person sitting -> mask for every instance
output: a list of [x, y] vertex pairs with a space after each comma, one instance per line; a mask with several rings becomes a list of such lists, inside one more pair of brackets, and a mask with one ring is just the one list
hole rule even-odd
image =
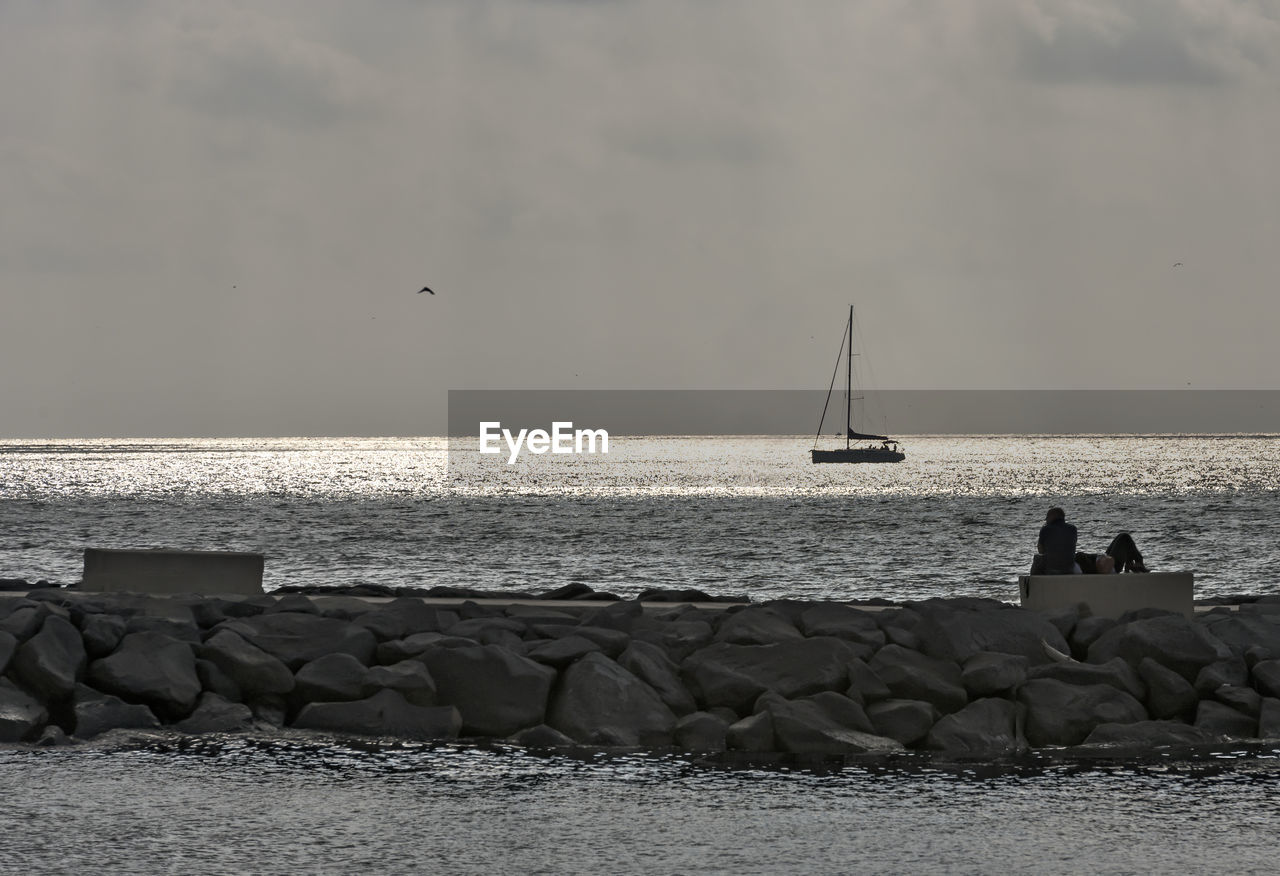
[[1075, 563], [1078, 535], [1076, 527], [1066, 522], [1064, 509], [1054, 506], [1046, 513], [1046, 523], [1040, 530], [1037, 546], [1037, 555], [1032, 568], [1032, 574], [1078, 574], [1083, 570]]
[[1084, 574], [1109, 574], [1123, 572], [1149, 572], [1131, 535], [1122, 531], [1111, 543], [1104, 554], [1075, 553], [1075, 561]]

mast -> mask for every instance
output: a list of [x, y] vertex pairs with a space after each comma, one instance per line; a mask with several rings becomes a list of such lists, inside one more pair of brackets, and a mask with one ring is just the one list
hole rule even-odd
[[851, 386], [853, 329], [853, 307], [851, 303], [848, 326], [848, 349], [846, 383], [846, 450], [850, 448], [851, 422]]

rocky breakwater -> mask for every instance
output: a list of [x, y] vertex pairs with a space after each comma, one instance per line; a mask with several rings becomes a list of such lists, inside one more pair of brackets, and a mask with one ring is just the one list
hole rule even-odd
[[1050, 618], [988, 600], [932, 600], [874, 612], [836, 603], [777, 602], [728, 608], [626, 601], [572, 605], [460, 603], [441, 607], [416, 598], [370, 600], [346, 596], [162, 597], [46, 590], [0, 600], [0, 741], [55, 744], [117, 728], [173, 728], [186, 733], [270, 731], [285, 728], [427, 740], [490, 738], [541, 747], [585, 745], [842, 755], [928, 749], [958, 756], [999, 757], [1037, 747], [1105, 743], [1152, 746], [1280, 736], [1280, 606], [1260, 602], [1246, 613], [1217, 609], [1196, 619], [1145, 611], [1116, 621], [1092, 617], [1083, 609]]

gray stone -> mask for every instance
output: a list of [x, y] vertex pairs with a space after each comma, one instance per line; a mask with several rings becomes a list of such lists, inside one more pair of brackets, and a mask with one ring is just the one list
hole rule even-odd
[[632, 637], [629, 633], [614, 629], [592, 626], [588, 624], [581, 624], [574, 628], [571, 634], [585, 638], [596, 643], [604, 654], [612, 659], [616, 659], [631, 643]]
[[813, 702], [841, 726], [868, 733], [876, 733], [875, 728], [862, 704], [844, 694], [832, 691], [825, 691], [802, 698], [798, 698], [795, 702], [806, 701]]
[[421, 706], [436, 705], [436, 694], [435, 683], [425, 665], [417, 660], [410, 659], [388, 666], [378, 666], [368, 669], [367, 682], [371, 687], [392, 689], [401, 693], [410, 704]]
[[847, 754], [901, 751], [901, 744], [891, 739], [841, 724], [825, 709], [812, 699], [788, 700], [773, 692], [768, 692], [761, 696], [758, 708], [772, 717], [775, 742], [781, 751], [799, 754]]
[[509, 633], [517, 638], [523, 637], [527, 629], [527, 625], [522, 621], [516, 619], [503, 617], [483, 617], [463, 620], [451, 626], [447, 631], [448, 635], [483, 641], [483, 637], [492, 637], [500, 631]]
[[592, 652], [564, 671], [550, 702], [546, 723], [581, 743], [598, 743], [602, 732], [624, 745], [663, 746], [671, 744], [676, 717], [653, 689], [630, 672], [602, 654]]
[[882, 647], [887, 641], [884, 631], [878, 626], [872, 613], [839, 603], [820, 603], [804, 610], [800, 613], [797, 626], [805, 636], [830, 636], [877, 648]]
[[317, 615], [321, 613], [315, 602], [304, 594], [295, 593], [285, 595], [279, 598], [274, 605], [268, 608], [265, 613], [291, 612], [305, 614]]
[[398, 691], [384, 689], [365, 699], [351, 702], [310, 703], [302, 708], [292, 726], [302, 729], [371, 736], [384, 736], [423, 741], [457, 738], [463, 721], [455, 706], [424, 707], [411, 705]]
[[695, 701], [680, 678], [679, 669], [660, 647], [644, 641], [632, 641], [617, 659], [618, 664], [654, 689], [665, 704], [678, 716], [692, 713], [697, 707]]
[[680, 663], [695, 652], [712, 643], [714, 632], [710, 623], [700, 620], [678, 620], [656, 627], [633, 628], [632, 639], [648, 642], [662, 648], [673, 662]]
[[557, 730], [545, 724], [540, 724], [533, 727], [524, 729], [509, 737], [509, 741], [528, 748], [554, 748], [573, 747], [577, 745], [574, 740]]
[[924, 739], [939, 718], [939, 711], [930, 703], [922, 700], [902, 699], [889, 699], [871, 704], [867, 707], [867, 713], [877, 734], [895, 740], [904, 745], [913, 745]]
[[294, 673], [304, 664], [329, 653], [349, 653], [366, 665], [373, 663], [377, 647], [376, 639], [367, 629], [346, 621], [313, 615], [285, 612], [227, 621], [215, 629], [234, 632], [246, 641], [282, 661]]
[[972, 699], [1004, 694], [1015, 689], [1026, 680], [1030, 662], [1026, 656], [985, 651], [976, 653], [964, 662], [961, 674], [961, 684]]
[[457, 613], [428, 606], [419, 599], [396, 599], [375, 610], [355, 618], [353, 622], [370, 630], [381, 643], [406, 638], [423, 633], [440, 633], [461, 621]]
[[828, 690], [845, 690], [849, 684], [847, 666], [856, 655], [850, 643], [830, 637], [798, 638], [769, 645], [740, 645], [717, 643], [694, 653], [681, 664], [681, 675], [694, 698], [703, 707], [726, 706], [741, 714], [748, 713], [761, 692], [772, 690], [787, 698]]
[[211, 692], [205, 692], [201, 696], [193, 713], [187, 718], [177, 724], [177, 729], [185, 733], [194, 734], [237, 732], [251, 729], [253, 722], [253, 715], [249, 707], [243, 704], [230, 702], [218, 694]]
[[194, 707], [201, 690], [191, 645], [154, 632], [139, 632], [125, 635], [118, 649], [109, 656], [90, 662], [87, 675], [90, 684], [97, 689], [116, 695], [127, 701], [145, 703], [163, 717], [174, 720], [187, 716]]
[[213, 692], [232, 702], [241, 702], [244, 698], [243, 690], [214, 663], [208, 660], [197, 658], [196, 663], [197, 675], [204, 691]]
[[1203, 667], [1218, 661], [1232, 659], [1231, 650], [1199, 624], [1181, 615], [1164, 615], [1135, 621], [1115, 627], [1101, 636], [1090, 646], [1088, 660], [1094, 663], [1103, 663], [1118, 656], [1135, 666], [1139, 665], [1143, 658], [1149, 657], [1193, 683]]
[[1145, 703], [1151, 717], [1158, 720], [1171, 719], [1188, 719], [1193, 716], [1198, 703], [1199, 697], [1193, 685], [1179, 674], [1161, 665], [1150, 658], [1145, 658], [1138, 664], [1138, 672], [1148, 686], [1148, 692]]
[[926, 655], [956, 663], [963, 663], [979, 652], [998, 652], [1024, 656], [1033, 664], [1048, 662], [1041, 644], [1045, 642], [1058, 651], [1069, 652], [1070, 647], [1057, 628], [1040, 614], [1015, 608], [985, 609], [968, 611], [951, 608], [923, 611], [923, 620], [912, 630], [921, 642], [920, 649]]
[[46, 617], [52, 613], [46, 605], [40, 604], [27, 604], [14, 609], [6, 616], [0, 619], [0, 632], [6, 632], [12, 635], [20, 642], [25, 641], [38, 632], [42, 626]]
[[1258, 737], [1264, 739], [1280, 739], [1280, 698], [1267, 696], [1262, 699], [1259, 716]]
[[771, 752], [777, 750], [774, 738], [773, 720], [770, 712], [764, 711], [744, 718], [732, 724], [726, 732], [726, 745], [728, 749], [752, 752]]
[[202, 638], [200, 629], [194, 620], [152, 616], [140, 615], [126, 620], [125, 635], [135, 632], [157, 632], [177, 640], [193, 644], [199, 644]]
[[1082, 659], [1088, 654], [1089, 649], [1095, 641], [1108, 631], [1118, 625], [1117, 619], [1107, 617], [1093, 616], [1079, 620], [1068, 638], [1072, 654]]
[[324, 655], [306, 663], [296, 672], [294, 692], [297, 699], [303, 702], [331, 702], [360, 700], [372, 694], [372, 687], [369, 682], [369, 668], [354, 656], [348, 653], [333, 653]]
[[378, 663], [387, 665], [411, 658], [432, 647], [452, 647], [473, 646], [481, 644], [472, 639], [450, 636], [437, 632], [423, 632], [413, 634], [402, 640], [394, 640], [381, 643], [377, 646], [376, 655]]
[[1229, 660], [1218, 661], [1202, 668], [1197, 675], [1195, 681], [1195, 687], [1198, 694], [1202, 697], [1212, 696], [1217, 689], [1224, 685], [1241, 686], [1248, 684], [1249, 671], [1242, 658], [1234, 658]]
[[556, 677], [555, 670], [494, 646], [471, 646], [454, 648], [432, 647], [417, 656], [427, 667], [436, 685], [438, 703], [457, 706], [462, 716], [462, 732], [468, 735], [504, 738], [524, 728], [544, 723], [551, 686]]
[[117, 615], [95, 615], [86, 616], [81, 626], [81, 635], [88, 658], [95, 659], [108, 655], [115, 650], [125, 633], [126, 619]]
[[563, 638], [542, 640], [537, 640], [529, 643], [525, 656], [532, 660], [558, 669], [562, 669], [589, 653], [601, 651], [601, 647], [595, 642], [578, 635], [570, 635]]
[[62, 729], [62, 728], [55, 724], [48, 724], [43, 730], [33, 744], [38, 747], [58, 747], [72, 744], [72, 741]]
[[101, 692], [82, 684], [78, 684], [73, 694], [72, 705], [74, 720], [73, 734], [77, 737], [87, 739], [111, 729], [158, 729], [161, 725], [155, 715], [146, 705], [127, 703], [118, 697]]
[[1027, 748], [1027, 742], [1019, 733], [1017, 727], [1017, 706], [1013, 702], [998, 698], [982, 698], [974, 701], [959, 711], [940, 718], [929, 731], [925, 743], [927, 748], [958, 756], [1003, 757], [1023, 753]]
[[848, 665], [848, 674], [850, 681], [850, 685], [846, 692], [846, 696], [863, 705], [875, 701], [889, 698], [891, 693], [888, 687], [870, 667], [865, 661], [859, 658], [853, 658]]
[[1164, 720], [1149, 720], [1130, 724], [1106, 723], [1098, 725], [1085, 740], [1085, 744], [1093, 745], [1098, 744], [1132, 747], [1143, 753], [1159, 747], [1212, 744], [1224, 741], [1224, 736], [1199, 727], [1176, 721]]
[[1025, 733], [1028, 743], [1035, 747], [1055, 745], [1078, 745], [1101, 723], [1131, 723], [1148, 719], [1148, 714], [1140, 702], [1130, 695], [1108, 684], [1074, 686], [1051, 678], [1028, 680], [1019, 690], [1019, 700], [1026, 708]]
[[34, 739], [48, 722], [49, 716], [46, 707], [7, 678], [0, 677], [0, 743], [14, 743]]
[[1197, 625], [1201, 626], [1217, 640], [1228, 646], [1230, 650], [1242, 656], [1249, 648], [1259, 647], [1267, 650], [1274, 654], [1280, 654], [1280, 619], [1273, 615], [1253, 615], [1232, 612], [1224, 614], [1208, 615], [1199, 618]]
[[763, 645], [802, 638], [802, 634], [787, 617], [770, 606], [750, 606], [726, 615], [718, 625], [715, 635], [715, 641], [741, 645]]
[[[1265, 696], [1272, 697], [1280, 697], [1280, 660], [1269, 659], [1254, 663], [1251, 672], [1253, 683], [1257, 690]], [[0, 667], [3, 667], [3, 659], [0, 659]]]
[[1202, 700], [1198, 705], [1194, 725], [1212, 733], [1217, 733], [1230, 738], [1254, 738], [1258, 736], [1259, 719], [1236, 710], [1222, 703], [1211, 700]]
[[586, 625], [624, 631], [630, 633], [633, 627], [644, 619], [644, 610], [642, 604], [634, 599], [608, 603], [604, 607], [583, 616], [582, 623]]
[[699, 711], [684, 715], [678, 720], [674, 729], [674, 744], [683, 751], [694, 752], [724, 751], [727, 746], [727, 735], [730, 724], [722, 718], [707, 712]]
[[13, 660], [12, 673], [29, 691], [47, 701], [69, 697], [87, 667], [87, 658], [79, 630], [69, 621], [55, 615], [46, 617], [40, 631], [19, 646]]
[[1074, 685], [1107, 684], [1127, 693], [1140, 701], [1146, 697], [1147, 685], [1135, 669], [1122, 659], [1118, 657], [1101, 664], [1083, 663], [1054, 663], [1031, 667], [1027, 674], [1027, 679], [1050, 678]]
[[891, 644], [879, 650], [868, 665], [887, 684], [894, 698], [921, 700], [931, 703], [943, 714], [956, 711], [968, 704], [968, 695], [961, 681], [962, 677], [960, 667], [950, 660], [935, 658]]
[[1222, 685], [1213, 692], [1212, 696], [1218, 701], [1254, 718], [1259, 716], [1263, 697], [1256, 691], [1251, 688], [1235, 685]]
[[[198, 656], [212, 663], [229, 679], [236, 685], [244, 697], [251, 698], [266, 694], [286, 694], [292, 691], [295, 685], [294, 674], [282, 661], [249, 642], [225, 626], [216, 632], [202, 645], [195, 650]], [[228, 692], [218, 691], [229, 698]]]
[[0, 674], [3, 674], [7, 669], [13, 657], [17, 650], [19, 643], [18, 639], [12, 634], [8, 632], [0, 631]]

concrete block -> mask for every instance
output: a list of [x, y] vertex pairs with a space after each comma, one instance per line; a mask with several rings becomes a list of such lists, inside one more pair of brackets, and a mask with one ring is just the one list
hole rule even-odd
[[264, 561], [263, 554], [243, 552], [195, 551], [158, 549], [152, 550], [118, 550], [89, 548], [85, 550], [82, 590], [102, 592], [129, 592], [153, 594], [220, 594], [261, 595]]
[[1117, 618], [1126, 611], [1150, 607], [1177, 611], [1191, 618], [1194, 614], [1193, 572], [1153, 572], [1147, 573], [1019, 576], [1019, 587], [1022, 607], [1033, 611], [1052, 613], [1064, 611], [1081, 602], [1088, 604], [1095, 616]]

